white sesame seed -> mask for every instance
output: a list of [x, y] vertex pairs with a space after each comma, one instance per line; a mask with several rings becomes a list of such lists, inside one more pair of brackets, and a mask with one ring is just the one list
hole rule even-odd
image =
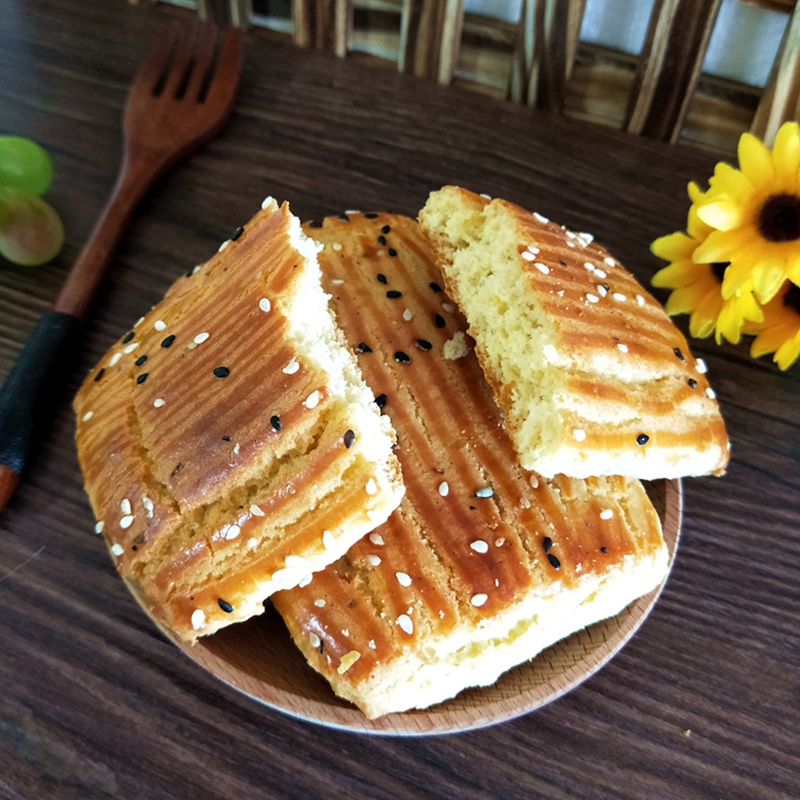
[[221, 252], [227, 248], [230, 243], [230, 240], [226, 240], [218, 247], [218, 252]]
[[129, 498], [124, 498], [120, 504], [120, 509], [123, 515], [128, 515], [132, 513], [132, 507]]
[[588, 302], [595, 303], [599, 302], [599, 297], [596, 295], [592, 293], [587, 293], [586, 298], [585, 298]]
[[622, 353], [628, 353], [629, 350], [627, 346], [623, 343], [619, 343], [618, 342], [617, 347]]
[[594, 239], [593, 233], [583, 232], [578, 233], [578, 237], [585, 246], [589, 245]]
[[97, 522], [94, 528], [95, 533], [97, 534], [101, 534], [104, 528], [104, 520], [103, 522], [102, 520]]
[[109, 362], [109, 366], [113, 367], [114, 366], [118, 363], [122, 356], [121, 352], [116, 352], [111, 358]]
[[251, 504], [249, 508], [251, 515], [263, 517], [265, 514], [259, 506], [255, 504]]
[[302, 569], [306, 568], [307, 564], [306, 559], [300, 556], [294, 555], [288, 555], [285, 559], [285, 567], [292, 569]]
[[521, 257], [525, 260], [529, 262], [535, 261], [535, 254], [530, 251], [526, 250], [521, 252]]
[[312, 581], [313, 577], [313, 573], [309, 572], [302, 578], [298, 584], [298, 587], [302, 588], [309, 585]]
[[406, 308], [403, 312], [403, 319], [406, 321], [410, 321], [413, 317], [413, 313], [410, 309]]
[[548, 218], [536, 212], [532, 212], [535, 219], [541, 223], [545, 224], [545, 223], [549, 222]]
[[438, 487], [438, 491], [441, 496], [447, 496], [449, 492], [449, 486], [446, 481], [442, 481]]
[[370, 478], [367, 483], [365, 488], [368, 495], [374, 495], [377, 491], [377, 485], [374, 479]]
[[153, 403], [154, 408], [160, 408], [164, 406], [166, 401], [162, 398], [156, 398]]
[[344, 284], [344, 280], [342, 279], [331, 279], [331, 281], [330, 281], [332, 285], [340, 285]]
[[636, 294], [636, 301], [638, 305], [643, 306], [644, 306], [645, 302], [645, 298], [640, 294]]
[[321, 399], [321, 395], [319, 390], [314, 390], [307, 398], [304, 402], [304, 404], [308, 409], [312, 409], [316, 407]]
[[240, 445], [241, 444], [237, 443], [234, 446], [233, 451], [232, 451], [234, 455], [238, 455], [240, 450]]
[[273, 196], [268, 196], [261, 202], [261, 208], [265, 210], [270, 206], [274, 204], [277, 205], [276, 201]]
[[144, 494], [142, 497], [142, 504], [146, 511], [147, 517], [152, 518], [154, 514], [154, 505], [151, 499]]
[[283, 582], [289, 580], [293, 580], [296, 576], [296, 572], [291, 569], [286, 568], [275, 571], [272, 575], [272, 580], [276, 582]]
[[227, 540], [232, 540], [238, 537], [241, 531], [240, 526], [236, 524], [232, 524], [224, 528], [223, 531], [224, 538]]
[[374, 532], [369, 535], [370, 542], [377, 546], [384, 546], [384, 541], [381, 535], [376, 532]]
[[155, 321], [154, 326], [153, 326], [156, 331], [162, 331], [167, 328], [166, 327], [166, 323], [162, 320], [159, 320], [161, 319]]
[[548, 266], [541, 262], [535, 262], [534, 265], [541, 273], [546, 275], [549, 274], [550, 270]]
[[397, 624], [405, 633], [409, 635], [413, 634], [413, 625], [412, 621], [409, 616], [405, 614], [401, 614], [397, 619]]
[[475, 496], [479, 498], [487, 498], [492, 497], [494, 493], [492, 487], [482, 487], [475, 492]]
[[138, 349], [139, 343], [137, 342], [133, 342], [129, 344], [123, 349], [123, 354], [129, 354], [133, 352], [137, 347]]
[[374, 640], [375, 639], [370, 639], [368, 643], [368, 645], [372, 650], [376, 649], [376, 644]]
[[381, 562], [381, 558], [374, 554], [368, 554], [366, 558], [369, 565], [375, 567], [379, 566]]
[[489, 194], [485, 193], [481, 193], [480, 196], [480, 197], [490, 201], [492, 200], [492, 198]]
[[210, 334], [207, 332], [202, 332], [194, 337], [193, 342], [198, 345], [203, 343], [209, 338]]
[[333, 250], [337, 251], [341, 251], [342, 250], [342, 246], [340, 242], [336, 242], [332, 244], [332, 246]]
[[310, 631], [309, 636], [309, 642], [313, 648], [317, 649], [321, 646], [321, 641], [318, 635]]
[[144, 320], [144, 317], [142, 316], [135, 322], [133, 327], [135, 328], [139, 326]]
[[255, 537], [251, 537], [248, 541], [247, 544], [247, 548], [250, 549], [254, 549], [258, 546], [258, 541]]
[[616, 292], [612, 294], [613, 299], [619, 302], [623, 302], [626, 301], [627, 297], [622, 293]]
[[380, 249], [376, 251], [376, 256], [380, 257], [385, 256], [386, 252], [384, 249]]
[[298, 371], [300, 366], [297, 360], [293, 359], [282, 369], [283, 373], [288, 374], [294, 374]]
[[573, 432], [573, 436], [576, 441], [581, 442], [586, 439], [586, 434], [584, 430], [580, 429], [574, 429]]
[[328, 530], [324, 530], [322, 534], [322, 540], [323, 546], [325, 550], [331, 550], [335, 545], [335, 539], [332, 533]]
[[707, 365], [701, 357], [696, 360], [696, 365], [697, 371], [701, 374], [705, 374], [707, 371]]
[[505, 537], [500, 537], [494, 541], [496, 542], [494, 543], [496, 547], [501, 547], [505, 544], [506, 540]]
[[199, 630], [206, 625], [206, 615], [202, 609], [196, 609], [191, 616], [191, 625], [194, 630]]
[[610, 256], [606, 256], [603, 260], [605, 261], [603, 262], [610, 266], [614, 266], [615, 262], [615, 260]]
[[489, 546], [485, 541], [481, 540], [476, 540], [470, 543], [470, 548], [476, 552], [483, 554], [488, 552]]
[[192, 271], [192, 275], [196, 274], [204, 265], [205, 264], [200, 264], [193, 267]]
[[539, 248], [535, 246], [531, 244], [527, 246], [527, 250], [531, 253], [535, 255], [539, 253], [540, 252]]
[[613, 518], [614, 514], [613, 510], [609, 508], [602, 510], [599, 515], [600, 519], [607, 520]]
[[120, 544], [116, 543], [109, 549], [114, 556], [119, 557], [124, 554], [124, 548]]
[[261, 311], [266, 313], [271, 310], [271, 301], [265, 297], [260, 299], [258, 306]]
[[607, 295], [607, 291], [608, 291], [604, 285], [600, 284], [596, 285], [596, 289], [598, 293], [601, 297], [605, 297]]
[[323, 599], [318, 599], [313, 602], [316, 607], [321, 607], [319, 608], [325, 607], [326, 603], [327, 602]]
[[537, 475], [533, 473], [530, 476], [529, 481], [530, 485], [534, 488], [538, 488], [539, 484], [539, 480]]
[[442, 304], [442, 309], [447, 313], [454, 313], [455, 311], [455, 306], [452, 304], [446, 302]]
[[408, 587], [411, 585], [412, 581], [411, 577], [407, 573], [401, 572], [396, 572], [395, 575], [397, 580], [400, 585], [404, 587]]
[[595, 268], [594, 273], [597, 278], [604, 279], [607, 277], [607, 273], [603, 270], [599, 268]]
[[87, 413], [83, 415], [82, 419], [83, 423], [88, 421], [93, 417], [94, 413], [93, 411], [88, 411]]
[[710, 387], [706, 389], [706, 394], [708, 398], [712, 399], [716, 398], [716, 394], [714, 390]]
[[586, 261], [588, 262], [584, 262], [584, 266], [588, 271], [593, 273], [595, 270], [595, 266], [593, 263]]
[[488, 595], [481, 593], [472, 596], [471, 601], [472, 605], [476, 607], [481, 607], [486, 603], [488, 599]]
[[126, 529], [130, 527], [134, 520], [134, 515], [127, 515], [122, 517], [119, 524], [122, 529]]

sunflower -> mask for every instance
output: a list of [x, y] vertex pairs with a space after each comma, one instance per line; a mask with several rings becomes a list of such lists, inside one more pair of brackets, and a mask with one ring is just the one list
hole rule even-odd
[[690, 314], [689, 326], [690, 334], [696, 338], [707, 338], [713, 331], [718, 344], [723, 337], [734, 343], [738, 343], [744, 321], [761, 322], [763, 314], [753, 294], [752, 282], [747, 281], [727, 298], [723, 297], [722, 287], [730, 266], [728, 262], [697, 263], [696, 253], [713, 230], [698, 217], [697, 206], [704, 196], [697, 184], [689, 183], [688, 193], [692, 202], [687, 221], [687, 233], [677, 232], [659, 238], [651, 244], [653, 254], [671, 263], [654, 275], [651, 282], [653, 286], [672, 290], [664, 308], [669, 315]]
[[787, 279], [800, 285], [800, 125], [791, 122], [781, 125], [771, 152], [756, 136], [746, 133], [740, 137], [738, 149], [739, 170], [725, 163], [718, 164], [709, 183], [709, 189], [695, 201], [695, 210], [699, 219], [712, 229], [693, 253], [692, 258], [698, 264], [728, 263], [722, 283], [722, 297], [728, 300], [751, 285], [760, 303], [767, 303], [778, 293]]
[[769, 353], [774, 353], [773, 359], [783, 371], [787, 369], [800, 357], [800, 287], [787, 280], [779, 294], [763, 307], [764, 316], [762, 322], [746, 324], [744, 332], [757, 335], [751, 346], [751, 357], [757, 358]]

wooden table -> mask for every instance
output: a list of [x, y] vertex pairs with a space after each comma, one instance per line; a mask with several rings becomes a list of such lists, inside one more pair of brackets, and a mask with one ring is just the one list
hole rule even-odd
[[[378, 208], [415, 215], [430, 190], [451, 182], [519, 202], [578, 230], [590, 230], [646, 283], [659, 264], [647, 249], [655, 236], [683, 227], [687, 205], [685, 184], [709, 176], [715, 157], [575, 123], [308, 51], [299, 51], [249, 35], [240, 100], [224, 135], [152, 190], [126, 236], [90, 319], [78, 368], [63, 390], [51, 427], [0, 523], [0, 798], [420, 798], [792, 798], [800, 796], [800, 612], [800, 369], [781, 374], [768, 360], [751, 361], [745, 348], [693, 342], [695, 353], [706, 359], [731, 434], [734, 458], [725, 478], [686, 480], [683, 536], [675, 569], [655, 610], [633, 641], [603, 670], [570, 694], [535, 713], [485, 730], [422, 739], [355, 735], [304, 723], [256, 704], [199, 669], [156, 631], [125, 589], [94, 526], [74, 454], [71, 398], [86, 371], [186, 268], [207, 258], [268, 194], [287, 200], [304, 220], [351, 208]], [[57, 177], [48, 197], [64, 217], [68, 236], [62, 256], [46, 269], [0, 267], [0, 376], [5, 374], [39, 314], [50, 306], [110, 189], [120, 153], [119, 123], [126, 87], [159, 24], [159, 14], [113, 0], [101, 4], [64, 0], [10, 0], [0, 17], [0, 132], [34, 137], [52, 153]]]

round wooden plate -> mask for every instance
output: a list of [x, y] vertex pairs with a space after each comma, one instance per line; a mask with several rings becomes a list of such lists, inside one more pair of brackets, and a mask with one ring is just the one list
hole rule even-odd
[[[663, 584], [635, 602], [615, 617], [600, 622], [557, 643], [532, 660], [507, 672], [492, 686], [467, 690], [452, 699], [427, 709], [388, 715], [369, 721], [357, 708], [335, 696], [326, 681], [309, 667], [291, 639], [278, 614], [271, 608], [262, 616], [225, 629], [191, 646], [165, 634], [193, 660], [221, 680], [252, 698], [289, 715], [322, 725], [364, 733], [392, 735], [425, 735], [465, 731], [495, 724], [535, 710], [568, 692], [600, 669], [634, 634], [653, 608]], [[680, 533], [682, 510], [682, 487], [680, 481], [656, 481], [646, 487], [661, 520], [664, 537], [670, 553], [670, 568], [674, 559]]]

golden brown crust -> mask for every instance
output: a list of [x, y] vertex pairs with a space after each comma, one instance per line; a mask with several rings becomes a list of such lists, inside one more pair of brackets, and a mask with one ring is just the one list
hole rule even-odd
[[[627, 560], [658, 561], [663, 575], [665, 553], [657, 517], [639, 482], [620, 478], [547, 481], [519, 467], [500, 414], [471, 347], [457, 360], [444, 357], [446, 343], [463, 336], [467, 325], [446, 293], [418, 225], [408, 218], [390, 214], [350, 215], [347, 221], [331, 216], [318, 228], [305, 229], [325, 246], [320, 255], [324, 286], [332, 295], [334, 312], [357, 356], [366, 381], [381, 398], [396, 430], [407, 494], [396, 513], [305, 587], [277, 593], [272, 600], [312, 666], [328, 678], [337, 692], [357, 702], [370, 716], [387, 711], [375, 698], [386, 696], [396, 710], [436, 701], [412, 678], [418, 664], [446, 663], [445, 650], [481, 649], [481, 638], [529, 620], [530, 600], [582, 588], [620, 568]], [[471, 682], [469, 657], [462, 668], [437, 690], [440, 701]], [[413, 683], [403, 698], [391, 695], [399, 674]], [[499, 672], [536, 653], [529, 649], [502, 662]]]

